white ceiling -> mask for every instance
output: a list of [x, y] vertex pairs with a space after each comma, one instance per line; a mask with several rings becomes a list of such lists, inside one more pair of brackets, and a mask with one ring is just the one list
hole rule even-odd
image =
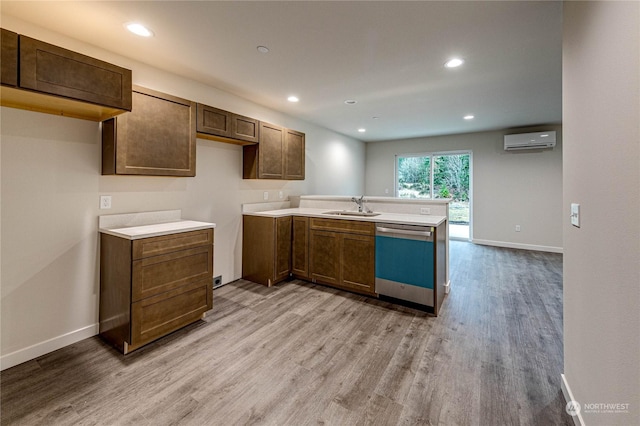
[[[2, 13], [168, 71], [214, 86], [268, 107], [365, 141], [384, 140], [469, 132], [561, 122], [562, 42], [562, 7], [560, 1], [485, 1], [460, 2], [338, 1], [258, 2], [178, 1], [55, 1], [35, 2], [2, 0]], [[140, 21], [155, 31], [155, 38], [145, 39], [129, 34], [122, 25], [130, 21]], [[442, 65], [453, 56], [464, 58], [466, 64], [456, 69], [447, 69]], [[260, 45], [268, 46], [271, 52], [263, 55], [255, 49]], [[298, 104], [286, 102], [291, 93], [301, 98]], [[356, 99], [358, 103], [352, 106], [344, 105], [345, 99]], [[474, 120], [462, 120], [466, 114], [476, 115]], [[366, 133], [357, 133], [359, 127], [367, 128]]]

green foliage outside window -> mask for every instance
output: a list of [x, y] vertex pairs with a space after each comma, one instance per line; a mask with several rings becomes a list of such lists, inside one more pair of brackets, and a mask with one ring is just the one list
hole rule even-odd
[[[451, 198], [455, 201], [469, 202], [469, 154], [445, 155], [433, 156], [433, 189], [435, 198]], [[422, 157], [398, 157], [398, 180], [399, 196], [403, 198], [431, 198], [431, 155]]]

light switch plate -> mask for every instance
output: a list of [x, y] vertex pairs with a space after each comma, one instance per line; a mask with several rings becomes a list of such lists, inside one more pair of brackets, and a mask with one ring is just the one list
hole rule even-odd
[[264, 200], [268, 200], [269, 199], [269, 195], [267, 191], [264, 191], [263, 194], [263, 198]]
[[580, 227], [580, 205], [576, 203], [572, 203], [571, 206], [571, 214], [570, 216], [571, 220], [571, 224], [576, 227]]
[[430, 213], [430, 208], [426, 208], [422, 207], [421, 209], [420, 207], [420, 214], [425, 215], [429, 215]]

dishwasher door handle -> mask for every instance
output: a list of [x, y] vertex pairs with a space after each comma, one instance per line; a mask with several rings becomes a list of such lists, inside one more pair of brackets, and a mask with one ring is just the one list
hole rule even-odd
[[382, 233], [391, 233], [416, 236], [430, 237], [432, 233], [429, 231], [417, 231], [401, 229], [390, 228], [382, 227], [376, 227], [376, 231]]

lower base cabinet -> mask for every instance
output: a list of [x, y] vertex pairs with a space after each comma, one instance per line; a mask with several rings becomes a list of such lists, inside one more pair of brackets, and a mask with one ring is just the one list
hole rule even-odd
[[243, 216], [243, 247], [242, 278], [268, 286], [271, 286], [289, 277], [291, 272], [292, 217], [290, 216], [277, 218], [253, 216]]
[[212, 309], [213, 246], [213, 229], [183, 232], [168, 235], [131, 240], [102, 233], [100, 239], [101, 252], [100, 267], [100, 335], [125, 354], [204, 317], [205, 312]]
[[[289, 276], [346, 290], [377, 297], [375, 289], [376, 248], [375, 243], [375, 223], [355, 220], [319, 218], [299, 216], [274, 217], [245, 215], [243, 219], [243, 279], [270, 286], [284, 280]], [[434, 262], [434, 314], [437, 315], [445, 295], [447, 246], [446, 245], [446, 231], [447, 223], [443, 222], [435, 230], [436, 249], [432, 260], [424, 260]]]
[[310, 277], [312, 281], [371, 295], [375, 295], [375, 224], [370, 222], [328, 219], [310, 218], [310, 224], [309, 243]]
[[292, 259], [291, 272], [294, 277], [301, 279], [308, 280], [309, 278], [309, 218], [302, 216], [294, 216], [292, 219]]

